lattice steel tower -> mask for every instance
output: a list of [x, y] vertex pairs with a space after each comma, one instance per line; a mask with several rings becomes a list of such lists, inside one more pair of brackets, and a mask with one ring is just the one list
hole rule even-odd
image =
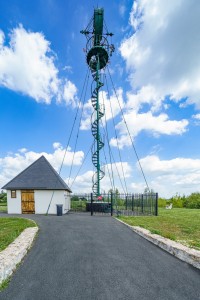
[[[93, 192], [97, 197], [101, 195], [100, 180], [105, 176], [104, 172], [100, 163], [100, 151], [104, 146], [103, 140], [102, 140], [100, 132], [100, 121], [104, 114], [104, 107], [100, 105], [99, 98], [99, 91], [103, 84], [101, 79], [102, 75], [102, 70], [106, 68], [109, 58], [114, 50], [114, 46], [108, 42], [107, 37], [114, 35], [107, 31], [104, 20], [104, 12], [103, 8], [94, 9], [94, 14], [91, 20], [86, 29], [80, 32], [85, 35], [87, 39], [86, 50], [86, 60], [89, 67], [91, 71], [93, 77], [93, 81], [91, 87], [91, 98], [92, 104], [94, 111], [92, 116], [91, 127], [92, 134], [94, 138], [94, 147], [92, 155], [92, 161], [96, 171], [93, 176], [93, 186], [92, 188]], [[105, 29], [105, 33], [103, 32]]]

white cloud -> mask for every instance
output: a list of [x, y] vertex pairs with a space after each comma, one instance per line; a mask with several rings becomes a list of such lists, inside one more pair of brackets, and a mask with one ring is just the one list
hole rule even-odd
[[[168, 116], [163, 113], [156, 116], [153, 115], [152, 112], [142, 113], [138, 114], [135, 110], [127, 112], [124, 116], [126, 121], [126, 125], [123, 120], [115, 127], [119, 130], [118, 141], [119, 147], [122, 148], [125, 146], [130, 146], [131, 142], [127, 132], [127, 128], [128, 126], [130, 134], [132, 138], [136, 137], [142, 130], [147, 131], [155, 137], [162, 135], [180, 135], [184, 133], [188, 124], [188, 121], [184, 119], [180, 121], [173, 120], [169, 120]], [[115, 138], [112, 138], [110, 142], [111, 145], [117, 147], [117, 142]]]
[[[108, 94], [108, 93], [104, 91], [100, 91], [99, 96], [99, 101], [100, 107], [102, 111], [105, 115], [102, 119], [103, 124], [105, 124], [105, 120], [108, 121], [116, 117], [124, 106], [123, 95], [123, 90], [119, 87], [116, 92], [117, 95], [117, 99], [115, 94], [110, 95], [110, 98]], [[91, 116], [94, 110], [94, 109], [91, 103], [91, 99], [84, 105], [83, 112], [83, 118], [81, 122], [81, 127], [79, 127], [83, 130], [87, 130], [90, 129], [91, 125]]]
[[91, 116], [93, 112], [94, 109], [93, 108], [91, 102], [91, 100], [89, 100], [85, 105], [84, 103], [83, 112], [80, 128], [82, 130], [87, 130], [91, 128]]
[[196, 115], [192, 115], [192, 119], [194, 119], [194, 123], [196, 126], [200, 126], [200, 114], [194, 114]]
[[[139, 160], [142, 167], [150, 189], [152, 189], [156, 192], [158, 192], [160, 197], [164, 197], [169, 198], [173, 196], [177, 193], [181, 195], [188, 195], [193, 192], [200, 191], [200, 159], [194, 159], [177, 157], [173, 159], [165, 160], [160, 159], [158, 155], [149, 155]], [[124, 172], [128, 192], [133, 193], [142, 193], [146, 187], [146, 184], [142, 175], [140, 167], [137, 162], [135, 166], [131, 166], [128, 162], [122, 162], [123, 170], [120, 161], [115, 164], [112, 164], [113, 171], [113, 175], [115, 182], [115, 186], [121, 193], [125, 193], [125, 186], [122, 173]], [[90, 170], [77, 177], [72, 187], [73, 192], [87, 193], [91, 192], [93, 171]], [[101, 181], [101, 192], [108, 191], [112, 185], [109, 176], [109, 171], [112, 175], [110, 164], [105, 165], [106, 176]], [[119, 175], [120, 175], [121, 181], [120, 183]]]
[[194, 172], [199, 171], [200, 173], [200, 159], [180, 158], [176, 158], [169, 160], [160, 160], [158, 156], [152, 155], [141, 159], [141, 163], [146, 166], [145, 167], [146, 172], [150, 173], [159, 174], [161, 175], [175, 172], [176, 174], [180, 173], [182, 174], [186, 174], [189, 172]]
[[[101, 192], [103, 193], [104, 191], [108, 192], [112, 185], [110, 181], [109, 173], [113, 175], [116, 189], [117, 187], [121, 192], [125, 191], [125, 186], [123, 177], [123, 173], [126, 180], [130, 178], [132, 170], [131, 166], [126, 162], [115, 162], [117, 163], [110, 165], [112, 164], [103, 165], [105, 166], [101, 168], [105, 173], [104, 177], [101, 181]], [[77, 176], [76, 180], [73, 184], [72, 186], [72, 190], [76, 193], [88, 193], [92, 191], [92, 177], [93, 179], [94, 172], [90, 170], [86, 172], [81, 175]], [[70, 187], [72, 185], [73, 179], [70, 179], [69, 184]], [[68, 182], [68, 178], [67, 177], [66, 182]], [[120, 180], [119, 178], [120, 175]], [[121, 183], [120, 181], [121, 178]]]
[[[120, 175], [121, 175], [125, 174], [124, 175], [125, 178], [129, 178], [131, 175], [132, 168], [131, 167], [128, 162], [118, 162], [114, 163], [105, 165], [105, 169], [106, 173], [110, 173], [110, 174], [112, 173], [114, 177], [116, 177]], [[105, 177], [106, 179], [106, 176]]]
[[69, 187], [73, 190], [74, 193], [90, 193], [91, 191], [92, 181], [93, 171], [88, 171], [83, 174], [78, 176], [77, 175], [75, 182], [73, 182], [74, 180], [74, 178], [67, 178], [65, 179], [66, 183], [69, 183]]
[[[199, 191], [200, 181], [200, 159], [181, 158], [177, 158], [169, 160], [162, 160], [156, 155], [150, 155], [139, 160], [142, 166], [150, 188], [159, 193], [160, 196], [165, 197], [170, 197], [178, 193], [187, 195], [195, 191]], [[57, 171], [59, 170], [65, 151], [60, 143], [56, 142], [52, 145], [54, 149], [53, 153], [28, 151], [27, 149], [23, 148], [17, 153], [9, 154], [5, 157], [0, 158], [0, 186], [4, 185], [42, 155], [44, 155], [47, 159]], [[137, 168], [133, 167], [127, 162], [116, 162], [116, 164], [112, 164], [112, 171], [111, 168], [111, 164], [105, 165], [104, 168], [106, 175], [101, 182], [102, 192], [107, 191], [111, 188], [109, 173], [113, 175], [115, 182], [115, 187], [121, 192], [125, 192], [125, 186], [123, 178], [123, 172], [125, 177], [127, 187], [129, 192], [143, 192], [145, 187], [145, 183], [140, 173], [141, 173], [138, 163], [136, 164]], [[77, 177], [75, 182], [72, 187], [72, 191], [77, 192], [86, 193], [91, 192], [93, 171], [90, 170]], [[74, 163], [76, 166], [81, 165], [85, 154], [81, 151], [75, 152]], [[64, 162], [64, 166], [67, 167], [71, 165], [72, 158], [74, 153], [68, 148]], [[120, 175], [123, 186], [122, 188], [119, 176]], [[68, 183], [68, 177], [65, 182]], [[70, 184], [72, 183], [73, 179], [71, 179]]]
[[[172, 99], [178, 101], [182, 98], [187, 98], [187, 103], [193, 103], [200, 109], [200, 50], [199, 25], [200, 3], [195, 1], [180, 0], [167, 2], [159, 0], [145, 1], [147, 0], [135, 0], [132, 11], [130, 15], [130, 24], [134, 30], [134, 34], [123, 41], [120, 48], [121, 54], [125, 60], [127, 68], [130, 73], [130, 81], [134, 89], [145, 89], [149, 86], [156, 92], [152, 101], [158, 108], [167, 95]], [[143, 102], [142, 98], [137, 100]]]
[[18, 150], [20, 153], [24, 153], [28, 151], [26, 148], [22, 148]]
[[54, 64], [54, 57], [50, 50], [50, 43], [44, 38], [43, 34], [39, 33], [27, 32], [21, 25], [10, 33], [10, 46], [2, 46], [0, 50], [0, 84], [15, 91], [19, 91], [30, 96], [39, 102], [42, 101], [48, 104], [51, 100], [52, 96], [58, 92], [59, 84], [59, 80], [57, 76], [58, 72]]
[[53, 144], [53, 148], [56, 149], [58, 149], [62, 147], [62, 145], [58, 142], [54, 142]]
[[68, 65], [64, 67], [63, 70], [68, 71], [68, 72], [72, 73], [72, 66], [71, 66]]
[[[105, 114], [107, 122], [108, 121], [115, 117], [120, 113], [124, 106], [123, 96], [123, 92], [122, 88], [118, 88], [116, 92], [116, 95], [114, 94], [111, 95], [110, 98], [109, 98], [107, 93], [105, 92], [100, 93], [100, 101], [104, 106]], [[116, 97], [117, 94], [117, 99]]]
[[76, 86], [71, 82], [72, 81], [66, 80], [64, 87], [63, 98], [61, 99], [65, 101], [67, 105], [72, 105], [70, 106], [75, 107], [77, 103], [77, 90]]
[[[145, 182], [139, 182], [135, 183], [137, 182], [132, 182], [130, 186], [130, 191], [133, 193], [143, 193], [146, 187], [146, 186]], [[154, 192], [157, 192], [157, 190], [154, 190]], [[150, 187], [149, 187], [150, 189], [152, 188]]]
[[39, 102], [43, 102], [49, 105], [54, 97], [58, 102], [65, 101], [67, 105], [72, 104], [76, 93], [76, 88], [74, 84], [67, 80], [65, 84], [58, 76], [59, 70], [56, 68], [55, 63], [56, 56], [52, 51], [50, 47], [50, 42], [46, 40], [43, 34], [38, 32], [33, 32], [25, 30], [21, 24], [20, 26], [11, 31], [9, 45], [4, 45], [5, 37], [4, 33], [0, 30], [0, 85], [17, 92], [25, 94]]
[[[53, 167], [58, 171], [59, 171], [62, 162], [65, 154], [65, 150], [60, 143], [57, 142], [53, 144], [54, 152], [50, 153], [44, 152], [39, 152], [29, 151], [24, 148], [20, 149], [17, 153], [10, 154], [0, 159], [0, 174], [1, 172], [0, 181], [0, 186], [4, 185], [27, 167], [41, 156], [44, 155]], [[81, 151], [74, 152], [69, 149], [66, 152], [65, 158], [63, 164], [65, 166], [70, 166], [74, 155], [74, 165], [81, 165], [84, 158], [84, 153]]]
[[197, 115], [194, 115], [191, 117], [197, 120], [200, 120], [200, 114], [195, 114]]
[[164, 97], [156, 90], [154, 86], [148, 85], [147, 86], [143, 86], [136, 94], [132, 92], [127, 92], [127, 107], [135, 110], [138, 111], [141, 109], [143, 104], [149, 104], [149, 107], [152, 112], [154, 112], [158, 111], [161, 107], [161, 102], [165, 99], [161, 98]]
[[[136, 0], [133, 4], [132, 10], [130, 14], [130, 24], [133, 29], [133, 34], [122, 41], [120, 48], [120, 52], [126, 63], [132, 90], [126, 93], [127, 98], [127, 102], [124, 108], [124, 115], [133, 140], [141, 131], [145, 131], [156, 137], [163, 135], [180, 135], [186, 132], [189, 122], [185, 119], [178, 120], [170, 118], [166, 113], [169, 108], [168, 100], [179, 102], [180, 109], [191, 103], [195, 103], [196, 107], [200, 107], [200, 44], [198, 28], [199, 20], [200, 4], [194, 5], [193, 1], [189, 2], [185, 0], [169, 1], [166, 3], [160, 0], [147, 1], [145, 0]], [[116, 127], [119, 131], [118, 135], [120, 149], [131, 144], [124, 122], [120, 121]], [[109, 143], [113, 146], [117, 146], [117, 141], [113, 137]]]
[[123, 17], [126, 11], [126, 6], [122, 4], [120, 4], [119, 8], [119, 12], [122, 17]]
[[200, 181], [200, 159], [180, 158], [176, 158], [169, 160], [161, 160], [157, 155], [151, 155], [139, 160], [147, 177], [149, 182], [150, 187], [159, 192], [160, 196], [170, 197], [178, 193], [187, 195], [193, 192], [199, 191]]
[[117, 140], [115, 137], [110, 139], [110, 146], [120, 148], [118, 149], [123, 149], [126, 145], [126, 147], [131, 146], [132, 143], [130, 137], [126, 134], [123, 135], [119, 136], [118, 135]]
[[2, 49], [5, 37], [4, 33], [1, 29], [0, 31], [0, 49]]
[[108, 164], [104, 166], [105, 177], [101, 180], [102, 193], [103, 191], [107, 191], [112, 187], [112, 183], [109, 176], [110, 173], [110, 175], [114, 181], [114, 184], [115, 188], [116, 188], [123, 193], [126, 193], [126, 186], [129, 191], [128, 186], [128, 182], [130, 178], [132, 173], [132, 169], [129, 163], [127, 162], [115, 162], [117, 163]]

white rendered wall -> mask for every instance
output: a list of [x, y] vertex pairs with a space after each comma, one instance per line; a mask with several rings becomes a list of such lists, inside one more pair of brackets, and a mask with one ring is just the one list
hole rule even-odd
[[66, 191], [64, 193], [65, 200], [65, 204], [64, 207], [65, 213], [69, 211], [71, 208], [71, 200], [70, 193]]
[[[35, 214], [44, 214], [47, 212], [48, 206], [51, 200], [51, 203], [48, 213], [49, 214], [57, 214], [57, 208], [56, 204], [60, 204], [63, 205], [63, 214], [68, 212], [70, 205], [70, 198], [67, 196], [66, 198], [66, 194], [70, 194], [69, 193], [63, 190], [54, 191], [54, 193], [50, 190], [36, 190], [34, 191], [35, 203]], [[52, 196], [52, 194], [53, 195], [53, 199]], [[51, 199], [51, 197], [52, 198], [52, 202]]]
[[8, 214], [21, 214], [21, 191], [19, 190], [16, 191], [16, 198], [11, 198], [11, 191], [9, 190], [7, 190], [7, 208]]

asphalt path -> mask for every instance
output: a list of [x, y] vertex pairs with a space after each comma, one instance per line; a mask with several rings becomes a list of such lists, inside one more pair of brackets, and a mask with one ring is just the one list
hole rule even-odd
[[32, 248], [16, 271], [7, 289], [0, 293], [0, 300], [91, 300], [124, 300], [128, 299], [143, 300], [200, 300], [200, 271], [176, 258], [139, 236], [130, 229], [111, 217], [103, 216], [90, 216], [86, 214], [70, 214], [63, 216], [46, 216], [32, 215], [26, 216], [33, 219], [38, 223], [40, 230]]

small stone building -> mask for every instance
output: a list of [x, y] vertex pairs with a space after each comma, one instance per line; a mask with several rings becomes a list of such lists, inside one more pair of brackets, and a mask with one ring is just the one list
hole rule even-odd
[[70, 196], [71, 190], [47, 160], [44, 156], [42, 156], [4, 186], [2, 188], [7, 190], [7, 194], [8, 214], [46, 214], [49, 206], [48, 214], [57, 214], [57, 204], [62, 205], [63, 209], [63, 214], [68, 212], [70, 209]]

